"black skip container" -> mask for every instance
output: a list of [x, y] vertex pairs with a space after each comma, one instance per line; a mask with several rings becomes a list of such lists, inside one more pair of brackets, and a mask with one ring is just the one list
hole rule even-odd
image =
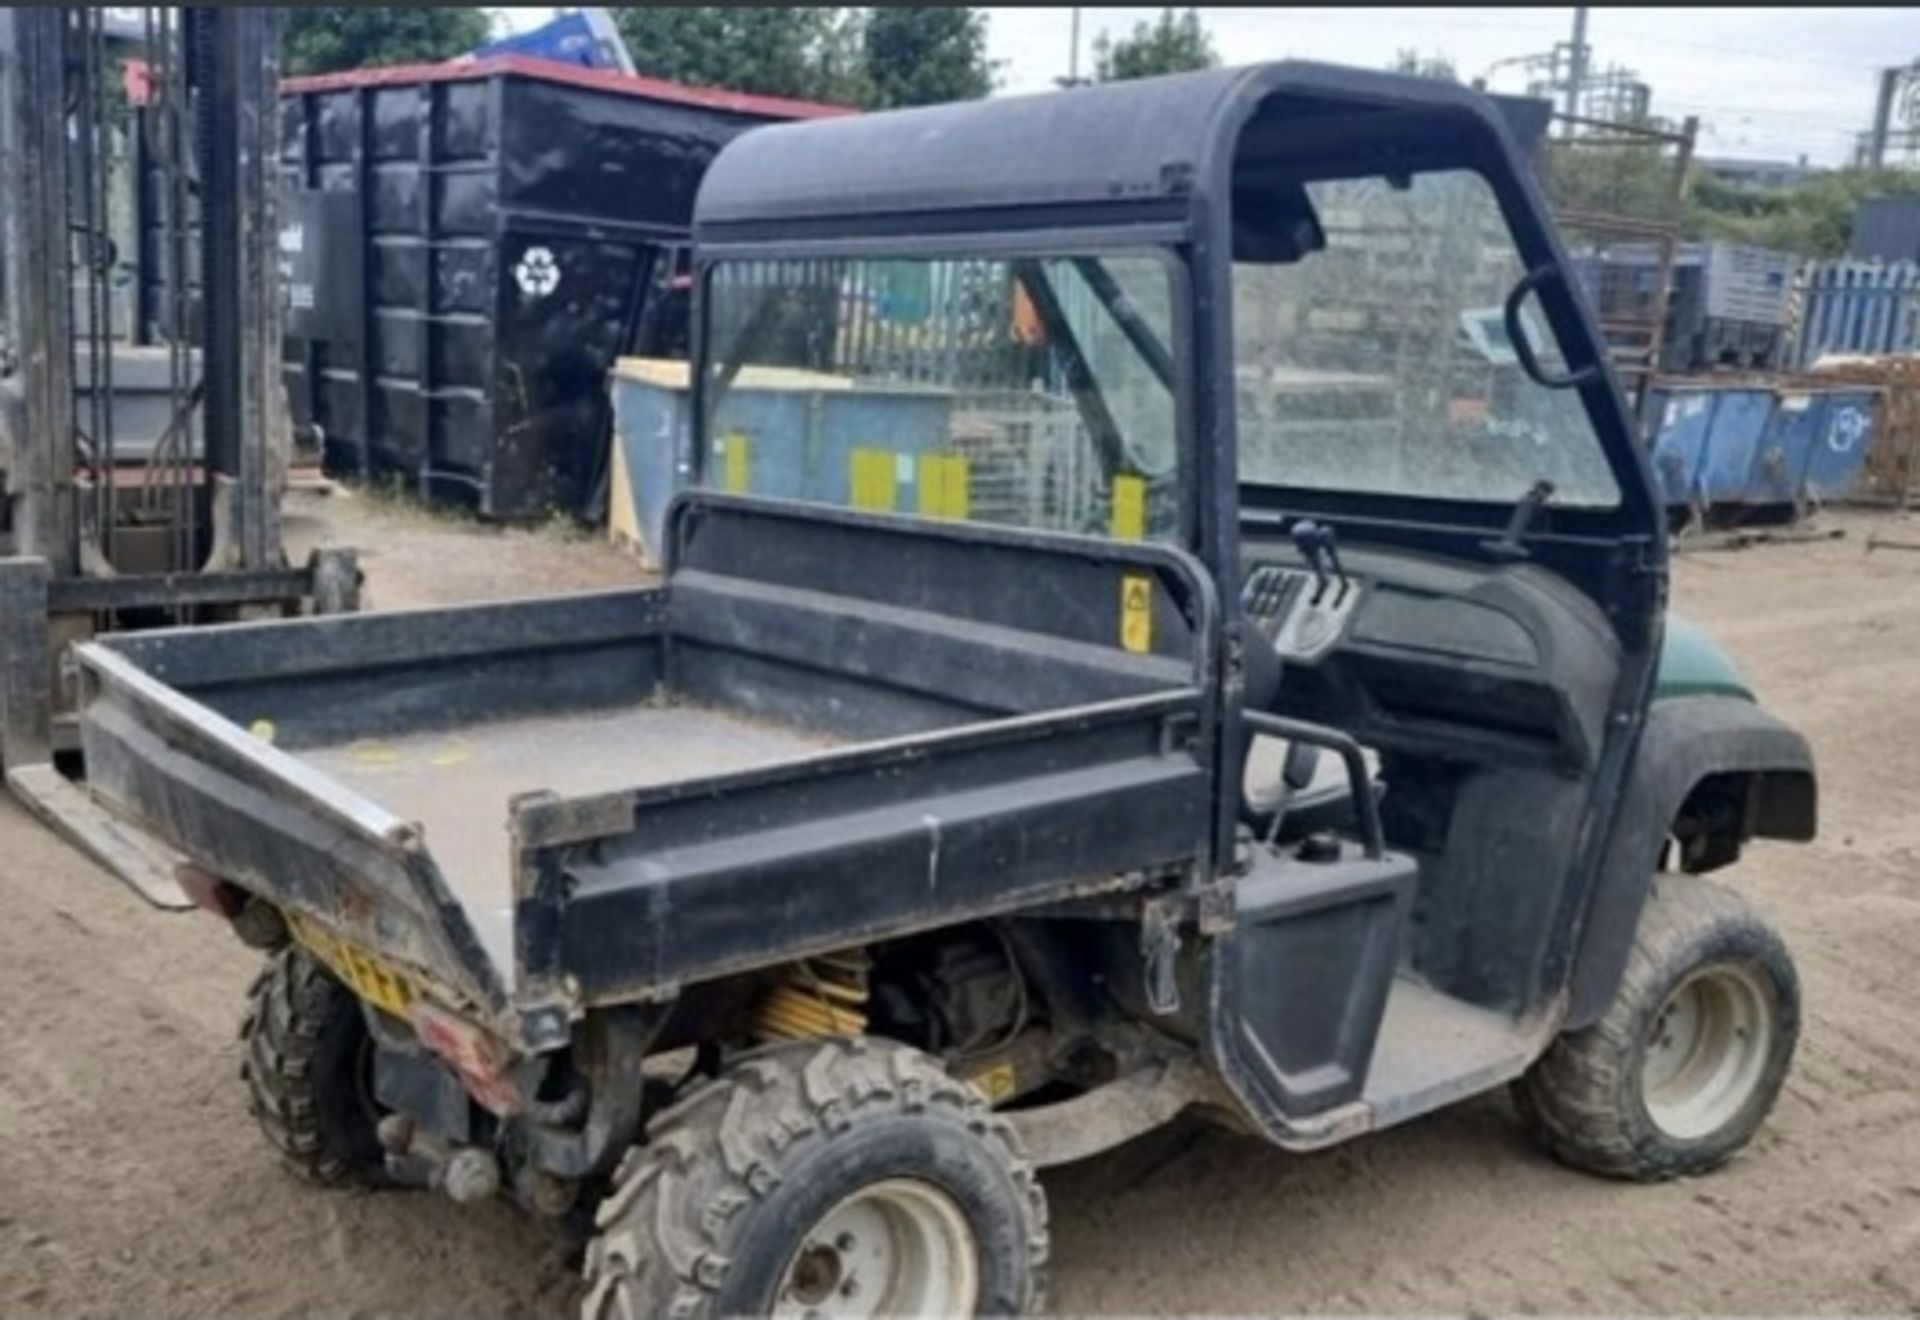
[[487, 518], [522, 521], [560, 511], [592, 516], [609, 442], [606, 371], [623, 352], [670, 352], [685, 336], [686, 298], [668, 294], [683, 264], [695, 193], [706, 166], [726, 140], [760, 123], [847, 112], [840, 107], [711, 91], [516, 56], [290, 79], [283, 84], [281, 158], [287, 189], [280, 242], [288, 308], [285, 377], [296, 436], [320, 448], [329, 475], [402, 480], [428, 500], [463, 504]]

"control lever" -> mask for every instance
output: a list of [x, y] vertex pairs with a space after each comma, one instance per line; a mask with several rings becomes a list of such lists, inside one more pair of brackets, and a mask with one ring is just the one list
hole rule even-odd
[[1313, 599], [1317, 603], [1328, 584], [1328, 575], [1322, 562], [1318, 525], [1310, 520], [1300, 519], [1291, 524], [1290, 535], [1296, 548], [1315, 576], [1316, 583]]
[[1521, 497], [1513, 509], [1506, 527], [1498, 539], [1482, 543], [1484, 549], [1502, 559], [1519, 560], [1529, 558], [1529, 553], [1522, 541], [1541, 511], [1550, 501], [1556, 490], [1554, 483], [1543, 478], [1535, 481]]
[[1337, 551], [1335, 531], [1331, 525], [1322, 525], [1319, 534], [1322, 547], [1326, 558], [1339, 584], [1339, 591], [1333, 603], [1336, 607], [1344, 601], [1349, 588], [1349, 583]]
[[1350, 791], [1356, 806], [1366, 856], [1376, 860], [1385, 854], [1385, 839], [1378, 806], [1360, 745], [1348, 735], [1327, 727], [1277, 716], [1263, 711], [1245, 710], [1241, 716], [1243, 723], [1255, 733], [1324, 748], [1340, 756], [1347, 769]]
[[1316, 576], [1316, 587], [1311, 600], [1316, 605], [1320, 603], [1329, 584], [1329, 574], [1338, 579], [1339, 589], [1333, 603], [1337, 606], [1346, 597], [1349, 583], [1339, 559], [1334, 528], [1302, 518], [1291, 525], [1290, 534], [1296, 548]]
[[1295, 741], [1288, 744], [1281, 771], [1279, 791], [1274, 807], [1272, 820], [1266, 832], [1265, 841], [1271, 846], [1275, 844], [1286, 818], [1288, 806], [1294, 796], [1309, 787], [1315, 777], [1321, 752], [1319, 747], [1308, 743]]

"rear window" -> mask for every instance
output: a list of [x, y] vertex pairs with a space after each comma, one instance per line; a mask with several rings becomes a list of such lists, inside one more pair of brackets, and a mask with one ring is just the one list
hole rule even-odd
[[878, 511], [1133, 539], [1176, 535], [1179, 479], [1170, 269], [1156, 253], [1073, 256], [721, 262], [708, 274], [704, 482], [714, 488]]

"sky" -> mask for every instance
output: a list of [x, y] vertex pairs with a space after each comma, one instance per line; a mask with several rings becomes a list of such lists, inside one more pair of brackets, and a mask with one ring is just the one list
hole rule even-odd
[[[1803, 154], [1816, 164], [1844, 164], [1873, 110], [1878, 69], [1920, 59], [1920, 8], [1592, 8], [1587, 31], [1595, 68], [1624, 65], [1653, 87], [1652, 112], [1675, 119], [1696, 113], [1703, 120], [1698, 153], [1712, 157], [1792, 160]], [[1223, 63], [1239, 64], [1294, 57], [1377, 68], [1389, 65], [1402, 48], [1449, 58], [1465, 81], [1487, 73], [1490, 90], [1521, 92], [1528, 75], [1513, 67], [1488, 71], [1497, 61], [1542, 52], [1571, 35], [1572, 8], [1200, 8]], [[1068, 71], [1072, 24], [1069, 7], [989, 8], [989, 55], [1000, 64], [1000, 94], [1047, 90]], [[1081, 72], [1091, 70], [1091, 41], [1104, 30], [1118, 37], [1158, 9], [1086, 7], [1082, 11]], [[496, 11], [510, 31], [536, 26], [554, 11], [543, 8]]]
[[[1702, 118], [1699, 154], [1716, 157], [1793, 159], [1804, 153], [1814, 164], [1846, 164], [1856, 135], [1872, 117], [1878, 69], [1920, 58], [1920, 9], [1827, 7], [1678, 9], [1593, 7], [1587, 32], [1595, 66], [1626, 65], [1653, 88], [1652, 112], [1677, 119], [1693, 113]], [[1201, 8], [1199, 12], [1224, 63], [1238, 64], [1293, 57], [1372, 67], [1388, 66], [1402, 48], [1448, 57], [1464, 81], [1482, 75], [1498, 60], [1540, 52], [1571, 36], [1572, 8]], [[1071, 9], [1063, 8], [988, 8], [990, 57], [1001, 60], [1001, 93], [1047, 90], [1067, 70], [1071, 41]], [[1158, 10], [1086, 7], [1082, 11], [1082, 73], [1091, 69], [1091, 40], [1104, 29], [1117, 37]], [[1511, 66], [1488, 74], [1490, 90], [1521, 92], [1528, 76]]]

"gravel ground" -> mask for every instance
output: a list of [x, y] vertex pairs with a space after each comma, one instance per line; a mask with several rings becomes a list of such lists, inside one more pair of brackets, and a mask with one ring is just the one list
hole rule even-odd
[[[1758, 845], [1729, 877], [1782, 927], [1800, 963], [1809, 1010], [1798, 1063], [1775, 1117], [1746, 1156], [1709, 1178], [1649, 1188], [1611, 1184], [1563, 1170], [1532, 1150], [1498, 1095], [1314, 1157], [1291, 1157], [1248, 1139], [1177, 1127], [1045, 1178], [1055, 1217], [1055, 1306], [1064, 1313], [1435, 1312], [1916, 1312], [1920, 1301], [1920, 811], [1920, 555], [1861, 552], [1870, 519], [1847, 515], [1845, 539], [1686, 556], [1676, 568], [1676, 602], [1738, 653], [1767, 703], [1813, 738], [1823, 771], [1822, 839], [1810, 847]], [[157, 914], [0, 799], [0, 1013], [8, 1032], [0, 1079], [0, 1315], [557, 1314], [573, 1304], [572, 1270], [557, 1234], [501, 1205], [465, 1210], [432, 1195], [316, 1192], [281, 1172], [244, 1114], [235, 1026], [256, 958], [206, 918]], [[608, 585], [641, 579], [635, 564], [594, 542], [542, 532], [494, 532], [359, 497], [307, 498], [289, 516], [289, 541], [302, 546], [330, 537], [366, 548], [370, 608]]]

